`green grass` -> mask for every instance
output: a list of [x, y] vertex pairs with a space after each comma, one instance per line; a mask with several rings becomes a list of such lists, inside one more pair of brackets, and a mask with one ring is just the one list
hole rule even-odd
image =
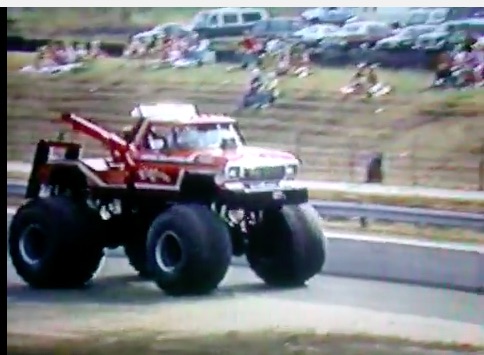
[[179, 355], [240, 355], [245, 354], [284, 355], [294, 354], [343, 355], [437, 355], [444, 353], [456, 353], [465, 354], [476, 353], [484, 348], [468, 345], [437, 343], [421, 343], [408, 341], [396, 338], [382, 338], [363, 335], [321, 335], [310, 333], [281, 333], [266, 331], [255, 333], [242, 333], [232, 332], [227, 334], [177, 338], [164, 334], [131, 333], [99, 335], [92, 337], [87, 341], [83, 339], [75, 340], [64, 340], [45, 337], [11, 336], [7, 335], [7, 353], [11, 355], [90, 354], [95, 355], [99, 354], [106, 355], [142, 354], [147, 355], [156, 354]]
[[[150, 84], [183, 83], [189, 89], [204, 89], [199, 85], [206, 85], [223, 87], [238, 88], [242, 91], [247, 83], [249, 76], [245, 71], [235, 71], [227, 72], [228, 65], [217, 65], [177, 70], [159, 70], [141, 69], [135, 64], [141, 62], [129, 61], [119, 58], [106, 58], [91, 65], [89, 70], [81, 73], [63, 75], [50, 79], [62, 81], [64, 77], [69, 76], [80, 81], [96, 80], [100, 83], [135, 83], [136, 81]], [[348, 81], [352, 74], [354, 68], [327, 68], [323, 69], [315, 69], [314, 74], [303, 80], [292, 78], [281, 81], [281, 90], [293, 99], [303, 98], [313, 95], [335, 93]], [[383, 81], [397, 86], [399, 94], [413, 94], [422, 88], [426, 80], [431, 81], [431, 74], [409, 71], [399, 71], [381, 70], [380, 75]], [[32, 62], [34, 55], [23, 53], [7, 53], [7, 71], [14, 71]], [[422, 96], [428, 98], [436, 97], [431, 93]], [[476, 98], [484, 98], [480, 93]], [[450, 95], [449, 100], [453, 99], [454, 95]], [[132, 77], [135, 72], [137, 77]]]

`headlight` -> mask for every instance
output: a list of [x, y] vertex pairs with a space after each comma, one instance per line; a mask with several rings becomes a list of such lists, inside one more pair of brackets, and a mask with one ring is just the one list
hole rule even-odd
[[215, 182], [217, 185], [221, 185], [229, 181], [238, 179], [242, 177], [242, 169], [239, 167], [233, 166], [231, 167], [225, 168], [215, 175]]
[[298, 166], [296, 165], [289, 165], [287, 166], [286, 167], [286, 178], [294, 178], [297, 174]]
[[242, 171], [240, 167], [230, 167], [227, 171], [227, 177], [230, 179], [235, 179], [241, 177], [241, 171]]

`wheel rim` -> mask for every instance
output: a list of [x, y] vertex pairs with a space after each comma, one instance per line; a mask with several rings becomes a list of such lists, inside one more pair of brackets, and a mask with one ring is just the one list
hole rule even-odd
[[47, 236], [44, 232], [39, 225], [30, 225], [24, 229], [20, 236], [19, 241], [19, 252], [22, 258], [27, 264], [31, 265], [35, 265], [39, 263], [45, 254], [47, 247]]
[[165, 231], [160, 237], [157, 242], [155, 251], [157, 266], [163, 271], [169, 273], [173, 273], [183, 264], [184, 260], [184, 255], [181, 241], [179, 237], [174, 232], [170, 231]]

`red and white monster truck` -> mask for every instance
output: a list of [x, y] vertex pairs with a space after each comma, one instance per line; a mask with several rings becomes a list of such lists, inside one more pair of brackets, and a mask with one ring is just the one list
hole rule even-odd
[[[123, 246], [130, 263], [141, 275], [153, 279], [160, 288], [172, 295], [207, 293], [216, 288], [226, 274], [232, 256], [246, 255], [250, 267], [268, 284], [278, 286], [293, 286], [302, 285], [321, 270], [325, 259], [325, 242], [318, 215], [308, 203], [308, 191], [293, 184], [299, 165], [298, 159], [290, 153], [247, 146], [233, 119], [225, 116], [200, 114], [196, 106], [188, 104], [161, 103], [136, 107], [132, 113], [134, 124], [120, 135], [109, 131], [90, 120], [70, 113], [61, 115], [62, 121], [71, 125], [72, 129], [100, 141], [110, 153], [106, 158], [82, 159], [80, 143], [42, 140], [38, 143], [26, 195], [29, 201], [19, 208], [11, 223], [9, 239], [9, 253], [19, 275], [32, 287], [65, 288], [86, 285], [99, 269], [105, 249]], [[61, 158], [52, 155], [60, 150], [64, 153]]]

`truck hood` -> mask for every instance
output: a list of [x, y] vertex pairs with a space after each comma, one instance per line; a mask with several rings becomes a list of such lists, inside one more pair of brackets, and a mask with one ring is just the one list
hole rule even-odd
[[152, 164], [161, 163], [184, 163], [213, 168], [218, 167], [232, 166], [244, 168], [267, 167], [286, 165], [299, 165], [299, 161], [293, 154], [278, 150], [256, 147], [250, 147], [245, 146], [232, 149], [211, 148], [194, 151], [175, 152], [167, 155], [154, 153], [144, 153], [139, 156], [140, 160], [146, 162], [151, 162]]
[[239, 147], [235, 149], [212, 149], [203, 151], [198, 154], [198, 160], [203, 162], [215, 158], [218, 162], [228, 164], [232, 166], [239, 166], [249, 168], [263, 166], [275, 166], [291, 164], [299, 164], [298, 160], [294, 155], [290, 153], [272, 149], [256, 147]]

